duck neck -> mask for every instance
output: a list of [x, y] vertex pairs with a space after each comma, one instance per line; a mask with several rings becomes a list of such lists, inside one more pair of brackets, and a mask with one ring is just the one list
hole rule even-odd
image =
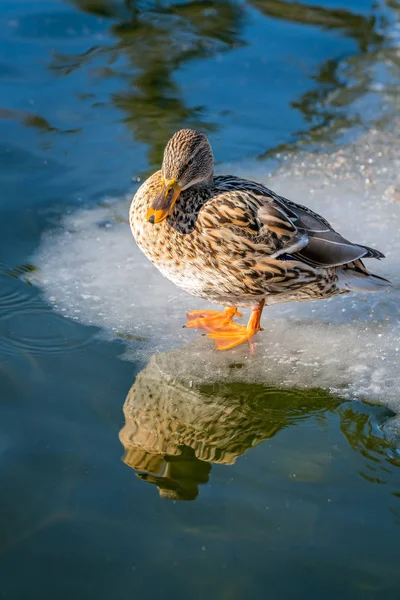
[[209, 177], [198, 182], [194, 184], [187, 189], [194, 189], [199, 190], [210, 187], [213, 183], [214, 179], [214, 173], [212, 172]]

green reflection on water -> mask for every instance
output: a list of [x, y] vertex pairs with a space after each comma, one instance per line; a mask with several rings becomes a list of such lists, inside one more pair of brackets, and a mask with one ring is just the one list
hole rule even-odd
[[118, 40], [115, 45], [106, 47], [97, 46], [90, 51], [75, 57], [56, 56], [52, 68], [67, 74], [99, 54], [108, 53], [111, 65], [123, 54], [128, 63], [124, 68], [125, 92], [113, 94], [113, 103], [126, 114], [125, 120], [136, 140], [149, 145], [148, 162], [152, 165], [159, 164], [166, 141], [176, 130], [186, 126], [201, 129], [207, 132], [215, 130], [218, 125], [207, 120], [203, 106], [190, 107], [184, 102], [182, 90], [174, 79], [174, 73], [186, 63], [195, 59], [209, 58], [245, 43], [240, 36], [245, 20], [245, 6], [229, 1], [214, 2], [201, 0], [187, 3], [174, 2], [164, 5], [157, 3], [140, 7], [127, 1], [122, 9], [113, 3], [74, 0], [74, 4], [87, 11], [117, 18], [110, 30]]
[[[192, 127], [208, 132], [221, 128], [221, 118], [210, 115], [205, 106], [190, 106], [185, 102], [183, 91], [175, 78], [176, 72], [194, 60], [214, 57], [251, 43], [244, 29], [249, 19], [249, 10], [254, 9], [264, 17], [301, 25], [333, 31], [352, 39], [358, 47], [360, 56], [367, 56], [370, 65], [379, 58], [376, 53], [386, 43], [385, 32], [388, 24], [382, 11], [379, 18], [355, 13], [348, 9], [331, 8], [278, 0], [257, 0], [244, 4], [230, 0], [182, 2], [120, 2], [101, 0], [70, 0], [78, 9], [110, 19], [110, 30], [116, 42], [111, 44], [94, 46], [81, 54], [71, 56], [55, 55], [51, 68], [64, 76], [103, 55], [107, 64], [97, 71], [100, 77], [121, 76], [124, 89], [113, 94], [112, 99], [115, 105], [125, 113], [125, 120], [135, 139], [148, 146], [148, 162], [150, 166], [159, 165], [166, 140], [179, 128]], [[312, 88], [292, 103], [293, 108], [300, 111], [310, 126], [307, 131], [300, 131], [294, 134], [296, 141], [303, 139], [308, 142], [328, 139], [344, 126], [349, 127], [360, 122], [360, 116], [337, 111], [338, 101], [335, 96], [340, 92], [340, 104], [348, 106], [356, 98], [367, 93], [369, 77], [364, 78], [347, 93], [346, 89], [351, 73], [348, 78], [340, 76], [340, 60], [327, 59], [320, 64], [312, 78]], [[287, 143], [261, 154], [261, 159], [276, 151], [291, 148]], [[122, 57], [124, 62], [122, 69], [119, 63]]]
[[[367, 17], [352, 12], [346, 9], [330, 8], [297, 2], [289, 2], [285, 0], [252, 0], [251, 4], [265, 15], [282, 20], [313, 26], [321, 27], [328, 30], [341, 31], [356, 41], [361, 51], [365, 52], [369, 49], [371, 45], [377, 45], [382, 43], [384, 39], [383, 35], [377, 31], [377, 20], [375, 16]], [[381, 27], [385, 24], [381, 22]]]

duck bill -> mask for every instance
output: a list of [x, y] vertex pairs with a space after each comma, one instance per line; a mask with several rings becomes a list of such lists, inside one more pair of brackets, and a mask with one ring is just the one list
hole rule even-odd
[[152, 224], [162, 222], [168, 215], [171, 211], [182, 189], [174, 178], [173, 180], [168, 181], [164, 181], [164, 186], [160, 194], [156, 198], [148, 210], [145, 218]]

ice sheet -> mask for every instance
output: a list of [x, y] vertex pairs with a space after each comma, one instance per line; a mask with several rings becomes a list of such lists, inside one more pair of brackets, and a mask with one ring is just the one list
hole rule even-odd
[[[40, 282], [46, 299], [65, 317], [98, 326], [107, 337], [126, 339], [126, 358], [146, 358], [158, 351], [166, 351], [175, 368], [193, 378], [213, 379], [236, 378], [291, 386], [328, 388], [349, 395], [385, 404], [400, 414], [400, 161], [398, 147], [400, 124], [395, 121], [390, 131], [370, 131], [357, 141], [332, 154], [299, 153], [294, 156], [281, 157], [281, 167], [271, 176], [264, 162], [222, 166], [218, 172], [238, 174], [265, 183], [274, 190], [323, 214], [346, 238], [381, 249], [387, 257], [384, 261], [368, 260], [367, 265], [374, 273], [390, 278], [395, 285], [390, 292], [379, 294], [356, 294], [310, 303], [278, 305], [265, 309], [262, 323], [265, 331], [258, 334], [255, 354], [251, 356], [247, 345], [224, 353], [214, 352], [212, 341], [202, 338], [200, 332], [182, 329], [187, 309], [210, 305], [181, 291], [160, 275], [135, 246], [127, 220], [130, 198], [109, 199], [100, 207], [78, 211], [65, 217], [61, 228], [47, 233], [33, 260], [41, 270]], [[230, 368], [238, 363], [241, 368]]]

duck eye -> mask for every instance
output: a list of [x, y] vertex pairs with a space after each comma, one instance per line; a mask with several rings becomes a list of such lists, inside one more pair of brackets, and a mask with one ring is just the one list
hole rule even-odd
[[189, 159], [187, 163], [187, 166], [191, 165], [192, 163], [193, 165], [194, 159], [193, 157]]

